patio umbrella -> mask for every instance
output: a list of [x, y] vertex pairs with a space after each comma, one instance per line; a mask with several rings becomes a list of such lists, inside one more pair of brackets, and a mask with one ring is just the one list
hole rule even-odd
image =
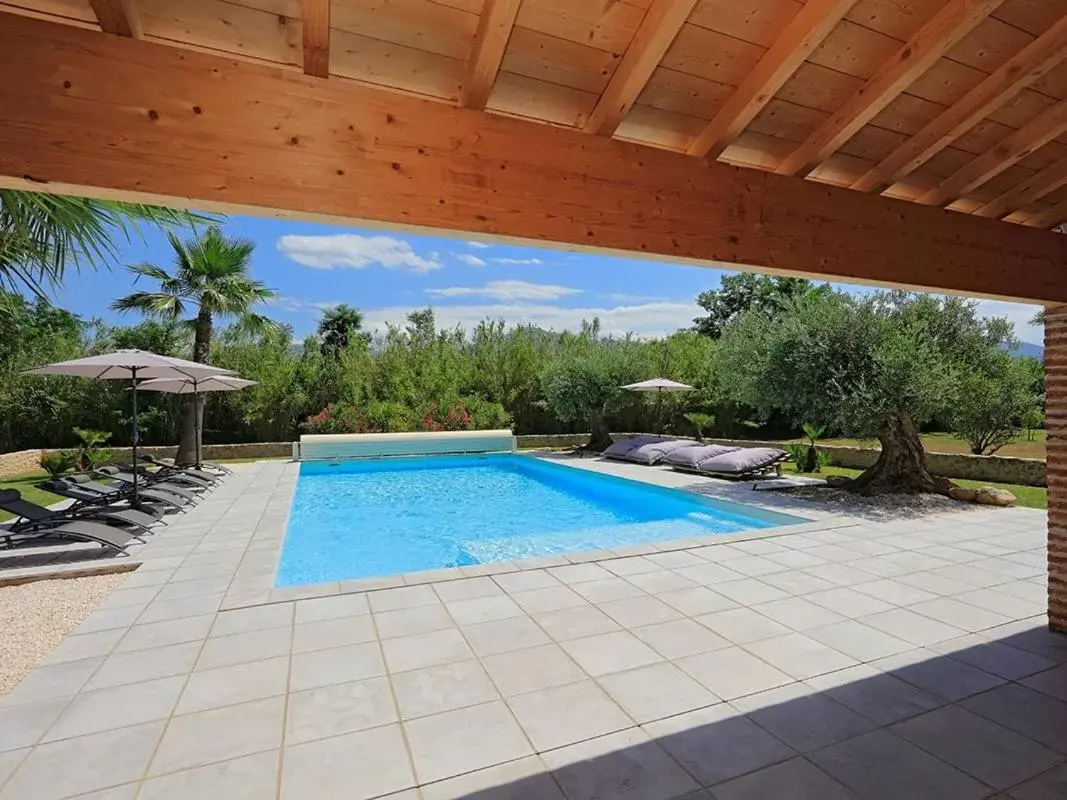
[[[694, 390], [694, 387], [664, 378], [654, 378], [651, 379], [627, 385], [621, 387], [622, 389], [632, 391], [646, 393], [653, 393], [660, 397], [665, 393], [674, 393]], [[656, 404], [660, 404], [659, 399]]]
[[[24, 374], [78, 376], [101, 380], [129, 380], [133, 383], [132, 420], [132, 449], [134, 465], [137, 465], [138, 432], [137, 415], [137, 380], [164, 378], [200, 378], [222, 374], [231, 374], [232, 371], [208, 365], [134, 349], [124, 349], [105, 354], [51, 364], [29, 370]], [[136, 468], [133, 473], [133, 481], [131, 505], [138, 506], [138, 476]]]
[[199, 469], [201, 462], [201, 422], [198, 398], [199, 392], [235, 391], [258, 383], [232, 375], [212, 375], [202, 378], [191, 377], [181, 378], [161, 378], [144, 381], [137, 389], [178, 394], [192, 394], [194, 398], [196, 441], [196, 465]]

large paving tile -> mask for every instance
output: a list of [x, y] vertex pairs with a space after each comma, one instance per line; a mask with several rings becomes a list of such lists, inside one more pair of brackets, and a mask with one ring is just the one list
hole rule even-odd
[[795, 751], [747, 718], [725, 704], [714, 706], [643, 725], [643, 729], [680, 764], [703, 785], [712, 785], [794, 757]]
[[886, 673], [882, 673], [866, 665], [808, 679], [807, 684], [824, 692], [834, 699], [861, 715], [881, 725], [886, 725], [936, 708], [945, 704], [944, 700]]
[[690, 711], [717, 703], [720, 699], [672, 664], [663, 662], [627, 671], [602, 676], [597, 682], [636, 722], [643, 723]]
[[713, 590], [740, 604], [747, 606], [768, 602], [789, 596], [785, 591], [778, 589], [763, 581], [753, 578], [744, 578], [739, 580], [710, 584]]
[[675, 659], [732, 646], [732, 643], [691, 619], [680, 619], [633, 629], [631, 633], [667, 659]]
[[588, 674], [594, 677], [662, 661], [661, 656], [629, 632], [619, 631], [562, 642], [561, 646]]
[[282, 696], [242, 704], [229, 706], [172, 718], [149, 768], [149, 776], [156, 776], [278, 748], [282, 742], [285, 700]]
[[1009, 680], [1017, 680], [1049, 669], [1055, 666], [1056, 662], [1039, 654], [1015, 647], [1003, 640], [989, 640], [977, 635], [973, 635], [932, 645], [932, 649], [950, 656], [954, 659]]
[[530, 756], [503, 764], [421, 787], [422, 800], [523, 800], [565, 800], [564, 796], [539, 756]]
[[491, 702], [483, 705], [461, 709], [405, 722], [404, 726], [419, 782], [423, 783], [441, 780], [499, 764], [533, 754], [533, 749], [504, 702]]
[[284, 800], [302, 800], [309, 797], [318, 800], [366, 800], [414, 786], [415, 782], [399, 725], [391, 725], [286, 747], [284, 754], [280, 797]]
[[4, 704], [10, 704], [53, 699], [73, 695], [82, 688], [105, 660], [102, 656], [48, 665], [39, 666], [22, 679], [4, 698]]
[[733, 647], [679, 659], [674, 663], [720, 698], [730, 700], [794, 682], [793, 678], [740, 648]]
[[795, 631], [802, 631], [843, 621], [844, 617], [826, 608], [801, 597], [790, 597], [757, 605], [753, 609], [764, 616]]
[[921, 648], [872, 662], [874, 667], [946, 700], [953, 701], [993, 688], [1004, 683], [1004, 679], [928, 649]]
[[493, 576], [492, 580], [507, 592], [511, 593], [548, 588], [561, 585], [557, 579], [543, 570], [526, 570], [517, 572], [507, 573]]
[[822, 693], [815, 692], [803, 684], [791, 685], [735, 700], [731, 704], [740, 711], [748, 714], [749, 718], [799, 752], [808, 752], [858, 735], [874, 728], [875, 724]]
[[212, 614], [133, 626], [114, 648], [114, 653], [120, 653], [150, 649], [189, 642], [200, 642], [206, 638], [215, 618]]
[[294, 626], [292, 634], [292, 652], [305, 652], [373, 641], [378, 637], [372, 619], [368, 614], [361, 616], [338, 617], [300, 623]]
[[98, 670], [84, 687], [87, 691], [106, 687], [139, 682], [174, 675], [183, 675], [190, 672], [201, 648], [200, 641], [184, 643], [137, 651], [113, 654], [105, 659]]
[[693, 617], [737, 607], [737, 603], [719, 594], [704, 586], [695, 586], [656, 594], [657, 598], [686, 616]]
[[551, 643], [541, 646], [489, 656], [483, 659], [484, 666], [503, 695], [509, 696], [575, 682], [586, 678], [585, 674], [558, 644]]
[[998, 789], [1004, 789], [1031, 778], [1060, 762], [1063, 756], [1029, 739], [957, 706], [949, 706], [910, 719], [892, 726], [893, 732], [970, 775]]
[[561, 582], [571, 585], [582, 582], [609, 578], [613, 575], [597, 563], [584, 563], [550, 568], [546, 571]]
[[89, 633], [70, 635], [64, 638], [57, 648], [46, 657], [43, 663], [48, 665], [108, 655], [125, 635], [128, 629], [120, 628]]
[[564, 641], [621, 630], [621, 626], [597, 608], [591, 605], [587, 606], [533, 615], [534, 620], [549, 636], [558, 641]]
[[197, 670], [207, 670], [289, 655], [292, 643], [292, 634], [290, 628], [273, 628], [228, 636], [209, 638], [205, 643], [196, 664]]
[[898, 800], [903, 797], [912, 800], [932, 800], [982, 798], [989, 795], [988, 787], [919, 748], [888, 732], [877, 730], [814, 752], [808, 756], [815, 764], [861, 796], [873, 800]]
[[276, 627], [284, 627], [292, 624], [294, 615], [294, 603], [287, 602], [223, 611], [218, 614], [211, 632], [213, 636], [223, 636]]
[[696, 618], [699, 623], [718, 635], [736, 644], [744, 644], [766, 638], [788, 634], [790, 629], [748, 607], [743, 607], [700, 616]]
[[683, 614], [655, 597], [648, 595], [598, 603], [597, 607], [625, 628], [634, 628], [681, 618]]
[[896, 608], [888, 611], [859, 618], [857, 621], [881, 631], [918, 646], [926, 646], [931, 644], [956, 638], [964, 634], [963, 630], [905, 608]]
[[279, 657], [270, 659], [199, 671], [192, 673], [177, 705], [175, 713], [184, 714], [284, 694], [286, 690], [289, 670], [289, 657]]
[[820, 643], [801, 633], [792, 633], [786, 635], [764, 639], [748, 644], [746, 649], [766, 662], [797, 679], [803, 679], [857, 665], [856, 660]]
[[1067, 764], [1063, 764], [1017, 786], [1010, 791], [1010, 799], [1015, 800], [1061, 800], [1067, 796]]
[[382, 644], [386, 663], [390, 672], [400, 672], [473, 658], [474, 654], [458, 629], [444, 629], [417, 635], [384, 640]]
[[425, 584], [417, 586], [403, 587], [372, 592], [368, 594], [369, 604], [374, 613], [392, 611], [422, 606], [431, 606], [439, 604], [440, 600], [430, 584]]
[[340, 595], [300, 600], [295, 603], [295, 624], [346, 617], [367, 615], [371, 612], [367, 595], [359, 593], [351, 593]]
[[507, 702], [538, 753], [634, 726], [634, 722], [595, 682], [587, 681], [554, 687], [509, 698]]
[[444, 664], [392, 675], [391, 679], [402, 719], [411, 719], [464, 707], [476, 705], [498, 699], [499, 693], [478, 661], [469, 660]]
[[375, 613], [374, 615], [380, 637], [384, 639], [389, 638], [414, 635], [431, 631], [454, 627], [455, 623], [443, 606], [439, 604]]
[[804, 758], [795, 758], [716, 785], [713, 790], [715, 800], [777, 800], [787, 798], [791, 800], [854, 800], [854, 794]]
[[889, 610], [894, 607], [891, 603], [863, 593], [854, 588], [839, 587], [822, 591], [806, 594], [805, 599], [847, 618], [853, 618]]
[[110, 729], [124, 727], [166, 718], [172, 711], [184, 684], [185, 676], [175, 676], [82, 693], [76, 696], [61, 717], [49, 730], [42, 741], [49, 741], [74, 737]]
[[291, 663], [289, 691], [293, 692], [338, 683], [345, 683], [385, 674], [385, 666], [379, 645], [373, 642], [292, 655]]
[[465, 627], [461, 630], [472, 650], [480, 657], [484, 658], [494, 655], [528, 648], [550, 643], [551, 639], [530, 617], [519, 617], [482, 623]]
[[1044, 694], [1016, 684], [1008, 684], [961, 701], [960, 705], [990, 720], [1052, 748], [1061, 753], [1067, 753], [1067, 704]]
[[212, 614], [219, 610], [224, 594], [220, 591], [215, 593], [171, 600], [162, 600], [158, 598], [147, 606], [138, 619], [139, 624]]
[[508, 595], [492, 596], [453, 601], [445, 604], [449, 613], [456, 623], [462, 626], [471, 625], [497, 620], [524, 616], [525, 612]]
[[385, 676], [347, 683], [332, 685], [289, 694], [286, 721], [286, 744], [294, 744], [375, 727], [397, 721], [398, 717], [391, 689]]
[[807, 631], [806, 635], [819, 642], [859, 661], [870, 661], [911, 650], [915, 645], [854, 620], [849, 620], [844, 622]]
[[197, 768], [178, 772], [145, 781], [138, 796], [142, 800], [235, 800], [239, 798], [273, 798], [277, 791], [280, 756], [277, 751], [268, 751]]
[[0, 706], [0, 752], [19, 749], [36, 744], [64, 711], [70, 701], [66, 696], [11, 705]]
[[949, 598], [942, 597], [909, 606], [911, 610], [963, 630], [971, 632], [992, 628], [1011, 621], [1009, 617], [977, 606]]
[[[569, 587], [561, 584], [552, 587], [512, 593], [511, 597], [526, 614], [543, 613], [568, 608], [582, 607], [589, 602], [586, 598]], [[595, 586], [605, 581], [591, 581], [586, 586]]]
[[159, 739], [164, 723], [158, 721], [54, 742], [37, 747], [26, 758], [5, 785], [0, 795], [5, 800], [55, 800], [137, 780], [141, 777]]

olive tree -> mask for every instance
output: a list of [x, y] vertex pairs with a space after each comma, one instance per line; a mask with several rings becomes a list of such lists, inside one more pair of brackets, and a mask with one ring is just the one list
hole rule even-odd
[[954, 433], [968, 442], [972, 454], [985, 455], [994, 453], [1016, 436], [1023, 425], [1032, 421], [1034, 412], [1039, 410], [1038, 398], [1032, 389], [1031, 376], [1026, 364], [1002, 351], [989, 356], [984, 363], [962, 373], [959, 380], [958, 393], [950, 417]]

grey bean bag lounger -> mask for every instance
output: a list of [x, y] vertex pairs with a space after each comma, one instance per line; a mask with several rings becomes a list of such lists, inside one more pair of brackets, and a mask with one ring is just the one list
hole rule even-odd
[[674, 464], [674, 469], [717, 477], [724, 477], [738, 479], [755, 477], [769, 471], [777, 471], [782, 463], [788, 459], [788, 453], [776, 448], [757, 447], [759, 448], [741, 448], [702, 459], [691, 466]]
[[662, 441], [662, 437], [646, 435], [625, 439], [615, 442], [601, 453], [601, 457], [612, 459], [625, 460], [626, 454], [643, 445], [652, 443]]
[[692, 440], [681, 440], [665, 439], [640, 445], [624, 454], [620, 458], [629, 462], [651, 465], [658, 464], [669, 454], [682, 448], [692, 447], [699, 444]]
[[735, 446], [713, 445], [698, 445], [679, 448], [671, 452], [663, 458], [663, 463], [683, 468], [696, 469], [700, 462], [718, 456], [739, 450], [740, 447]]

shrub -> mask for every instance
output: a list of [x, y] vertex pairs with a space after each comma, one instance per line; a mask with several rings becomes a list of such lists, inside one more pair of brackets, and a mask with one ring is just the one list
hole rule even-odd
[[493, 430], [510, 429], [512, 422], [511, 417], [501, 403], [488, 401], [479, 396], [469, 396], [463, 398], [461, 403], [469, 415], [469, 428], [473, 430]]
[[714, 424], [715, 418], [713, 415], [699, 412], [691, 412], [684, 414], [685, 419], [692, 425], [695, 430], [697, 439], [702, 441], [705, 431]]
[[302, 431], [309, 434], [338, 434], [371, 432], [362, 413], [352, 406], [343, 404], [330, 404], [323, 410], [309, 418], [299, 426]]
[[385, 432], [403, 432], [416, 430], [419, 422], [419, 416], [417, 412], [400, 402], [386, 401], [371, 402], [366, 408], [365, 417], [367, 426], [373, 430]]
[[111, 460], [114, 454], [112, 450], [101, 450], [100, 446], [110, 439], [112, 434], [106, 431], [97, 430], [74, 427], [73, 431], [80, 441], [79, 445], [76, 451], [76, 460], [78, 468], [82, 470], [91, 470]]
[[419, 430], [430, 431], [451, 431], [466, 430], [470, 428], [470, 415], [462, 402], [458, 402], [454, 405], [444, 410], [438, 402], [431, 402], [427, 408], [419, 425]]
[[42, 469], [46, 471], [51, 479], [55, 479], [60, 477], [73, 469], [79, 459], [76, 452], [68, 450], [63, 450], [51, 453], [45, 453], [41, 455], [40, 462]]

